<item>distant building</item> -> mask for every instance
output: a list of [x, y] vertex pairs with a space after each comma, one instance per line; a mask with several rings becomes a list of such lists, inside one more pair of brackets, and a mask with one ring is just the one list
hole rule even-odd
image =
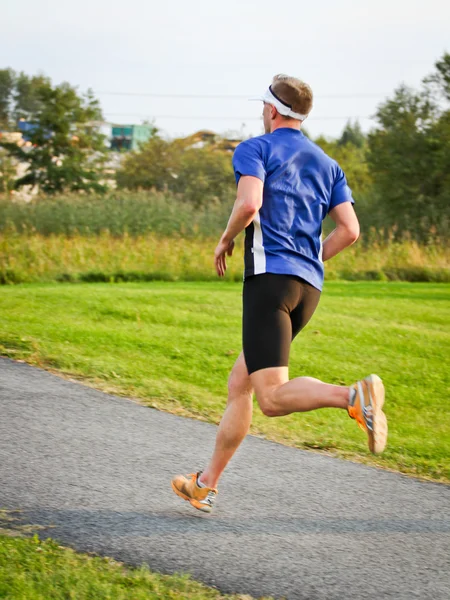
[[242, 138], [225, 138], [209, 130], [201, 130], [184, 138], [180, 138], [175, 140], [185, 148], [194, 149], [208, 148], [212, 150], [221, 150], [233, 153], [237, 146], [242, 142]]
[[12, 132], [0, 131], [0, 141], [2, 141], [6, 143], [11, 143], [19, 145], [17, 146], [21, 146], [24, 144], [24, 140], [21, 132]]
[[150, 125], [113, 125], [111, 133], [111, 150], [136, 150], [151, 137], [154, 130], [154, 127]]

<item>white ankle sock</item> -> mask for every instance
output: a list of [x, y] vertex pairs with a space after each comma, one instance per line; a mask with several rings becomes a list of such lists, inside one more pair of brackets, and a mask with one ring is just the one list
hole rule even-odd
[[351, 406], [354, 399], [356, 395], [356, 390], [352, 387], [350, 387], [349, 390], [349, 398], [348, 402], [350, 406]]
[[202, 488], [209, 487], [207, 486], [200, 481], [200, 475], [198, 475], [197, 478], [197, 483], [198, 487]]

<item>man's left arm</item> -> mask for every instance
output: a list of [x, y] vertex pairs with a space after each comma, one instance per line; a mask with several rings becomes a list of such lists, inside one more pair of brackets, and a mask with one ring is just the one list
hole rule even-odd
[[259, 177], [245, 175], [240, 177], [238, 184], [236, 200], [226, 228], [217, 246], [214, 254], [216, 271], [219, 276], [224, 276], [227, 267], [226, 262], [226, 255], [231, 256], [234, 248], [234, 238], [251, 223], [262, 206], [263, 194], [263, 182]]

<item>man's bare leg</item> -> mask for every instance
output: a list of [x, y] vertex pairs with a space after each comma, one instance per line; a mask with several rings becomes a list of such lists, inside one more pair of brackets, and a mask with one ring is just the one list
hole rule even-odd
[[331, 385], [310, 377], [301, 377], [289, 380], [288, 367], [275, 367], [258, 370], [250, 375], [250, 380], [254, 388], [257, 399], [263, 413], [267, 416], [281, 416], [290, 414], [294, 412], [304, 412], [327, 407], [331, 407], [347, 409], [349, 400], [350, 388], [346, 386]]
[[215, 449], [210, 462], [200, 478], [200, 482], [211, 488], [216, 488], [220, 477], [228, 463], [247, 434], [251, 423], [253, 383], [263, 413], [269, 416], [282, 416], [294, 412], [307, 411], [325, 407], [348, 408], [349, 388], [327, 384], [313, 378], [303, 377], [288, 381], [288, 367], [264, 369], [249, 376], [242, 353], [237, 360], [230, 376], [228, 403], [217, 433]]
[[246, 435], [250, 426], [252, 414], [252, 393], [254, 389], [259, 404], [264, 414], [271, 417], [286, 415], [295, 412], [303, 412], [328, 407], [348, 409], [349, 414], [367, 434], [370, 452], [377, 454], [383, 451], [386, 445], [388, 429], [386, 416], [382, 410], [384, 402], [384, 387], [380, 378], [374, 374], [369, 376], [350, 387], [327, 384], [313, 378], [301, 377], [288, 381], [288, 367], [278, 367], [262, 369], [249, 375], [242, 354], [236, 363], [229, 380], [229, 395], [227, 408], [222, 419], [217, 436], [215, 449], [211, 461], [199, 482], [195, 473], [187, 477], [181, 475], [172, 479], [172, 487], [176, 494], [189, 502], [196, 508], [205, 512], [211, 512], [217, 495], [217, 483], [225, 468]]
[[350, 417], [367, 433], [369, 449], [373, 454], [380, 454], [386, 447], [388, 432], [387, 418], [382, 409], [385, 401], [385, 390], [381, 379], [376, 375], [371, 375], [359, 381], [351, 387], [330, 385], [309, 377], [300, 377], [288, 381], [288, 367], [276, 367], [259, 370], [251, 374], [250, 378], [259, 404], [264, 414], [270, 417], [284, 416], [294, 412], [310, 411], [321, 408], [330, 407], [347, 409]]
[[247, 434], [251, 424], [253, 406], [252, 402], [253, 390], [242, 352], [236, 362], [231, 372], [228, 384], [228, 396], [227, 407], [221, 420], [216, 438], [215, 448], [210, 462], [200, 477], [200, 482], [210, 488], [216, 488], [220, 477], [228, 463]]

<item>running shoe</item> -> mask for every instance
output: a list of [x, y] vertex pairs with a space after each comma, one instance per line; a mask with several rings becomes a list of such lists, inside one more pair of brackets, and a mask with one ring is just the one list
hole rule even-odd
[[348, 413], [350, 417], [356, 420], [359, 427], [367, 433], [369, 449], [374, 454], [378, 454], [384, 451], [387, 442], [388, 430], [387, 420], [386, 416], [382, 410], [385, 398], [385, 393], [384, 386], [380, 377], [372, 374], [364, 379], [359, 381], [352, 386], [353, 390], [348, 408]]
[[217, 494], [217, 488], [199, 487], [198, 482], [201, 472], [197, 473], [194, 473], [187, 476], [179, 475], [174, 478], [171, 483], [173, 491], [180, 497], [187, 501], [189, 501], [192, 506], [201, 511], [209, 513], [212, 511]]

